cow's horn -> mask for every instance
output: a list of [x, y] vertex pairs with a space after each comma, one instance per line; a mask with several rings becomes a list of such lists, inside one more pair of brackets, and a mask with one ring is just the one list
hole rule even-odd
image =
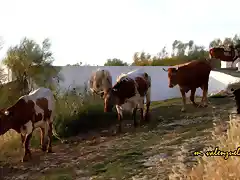
[[168, 71], [164, 68], [162, 68], [163, 70], [167, 72]]

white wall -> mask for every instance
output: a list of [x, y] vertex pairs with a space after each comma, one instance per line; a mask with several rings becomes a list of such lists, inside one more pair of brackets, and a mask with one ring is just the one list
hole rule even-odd
[[[105, 69], [109, 70], [113, 78], [113, 82], [116, 82], [116, 77], [122, 73], [128, 72], [138, 68], [142, 68], [151, 76], [152, 80], [152, 87], [151, 92], [152, 96], [151, 101], [163, 100], [176, 97], [181, 97], [178, 86], [171, 89], [168, 87], [168, 83], [167, 72], [162, 70], [163, 66], [145, 66], [141, 67], [137, 66], [97, 66], [66, 66], [61, 68], [63, 69], [59, 72], [64, 76], [64, 81], [59, 84], [61, 89], [66, 89], [69, 87], [71, 88], [79, 86], [84, 86], [84, 83], [87, 83], [92, 72], [98, 68]], [[224, 89], [228, 83], [238, 80], [240, 81], [240, 79], [226, 74], [214, 71], [211, 71], [209, 81], [209, 90], [208, 94], [216, 93]], [[196, 92], [196, 95], [202, 95], [202, 91], [199, 87]], [[168, 65], [163, 67], [168, 68]], [[189, 91], [188, 95], [191, 93]]]
[[[231, 68], [232, 62], [229, 62], [221, 61], [221, 68]], [[236, 66], [238, 69], [239, 72], [240, 70], [240, 62], [237, 61], [240, 61], [240, 59], [237, 59], [233, 65], [234, 69]]]

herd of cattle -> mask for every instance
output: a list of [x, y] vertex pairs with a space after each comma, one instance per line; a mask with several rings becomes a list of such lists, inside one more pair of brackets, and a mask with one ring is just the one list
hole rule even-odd
[[[22, 161], [27, 161], [31, 156], [31, 152], [29, 148], [30, 139], [34, 130], [39, 127], [41, 130], [41, 147], [42, 151], [52, 153], [52, 135], [57, 136], [53, 127], [53, 122], [55, 114], [55, 100], [53, 94], [50, 89], [41, 87], [21, 97], [20, 97], [14, 105], [0, 110], [0, 135], [5, 134], [8, 130], [13, 129], [21, 135], [22, 144], [25, 151]], [[117, 111], [119, 123], [118, 129], [120, 133], [122, 129], [122, 122], [123, 110], [131, 111], [133, 114], [134, 127], [137, 127], [136, 113], [137, 109], [140, 109], [141, 117], [140, 122], [149, 121], [149, 111], [151, 96], [151, 89], [152, 85], [151, 78], [148, 73], [143, 71], [140, 69], [124, 74], [123, 73], [117, 77], [116, 83], [112, 86], [112, 77], [109, 71], [99, 69], [91, 75], [89, 83], [91, 92], [97, 94], [103, 98], [104, 102], [104, 112], [110, 112], [115, 105]], [[191, 91], [190, 100], [195, 107], [201, 106], [206, 107], [208, 103], [207, 97], [208, 91], [208, 84], [210, 72], [212, 70], [210, 62], [204, 59], [205, 60], [196, 60], [163, 70], [168, 73], [169, 87], [170, 89], [178, 84], [182, 95], [183, 106], [181, 110], [186, 111], [186, 94], [189, 90]], [[199, 87], [203, 90], [203, 94], [201, 104], [198, 105], [194, 100], [195, 92]], [[240, 85], [236, 83], [228, 87], [229, 90], [233, 90], [239, 89]], [[239, 103], [236, 104], [240, 105], [240, 92], [234, 91], [236, 99]], [[146, 111], [144, 116], [144, 99], [146, 96]], [[240, 113], [240, 108], [238, 108], [238, 112]]]

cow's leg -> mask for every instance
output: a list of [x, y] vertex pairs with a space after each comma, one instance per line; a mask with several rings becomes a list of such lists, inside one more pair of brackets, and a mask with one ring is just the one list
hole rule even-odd
[[185, 91], [181, 89], [180, 90], [182, 97], [183, 106], [181, 110], [183, 112], [187, 111], [186, 110], [186, 98]]
[[24, 143], [26, 136], [25, 134], [21, 134], [21, 140], [23, 149], [24, 147]]
[[31, 158], [31, 152], [29, 148], [29, 144], [31, 139], [33, 130], [34, 130], [32, 121], [30, 121], [24, 125], [21, 129], [21, 133], [24, 138], [25, 136], [24, 143], [24, 155], [22, 159], [22, 162], [24, 162], [28, 160], [28, 157]]
[[46, 141], [45, 138], [45, 132], [46, 134], [45, 129], [44, 127], [40, 127], [41, 134], [40, 138], [41, 148], [41, 149], [44, 153], [47, 149], [47, 147], [45, 141]]
[[138, 125], [136, 118], [136, 116], [137, 108], [135, 107], [134, 109], [133, 107], [132, 116], [134, 123], [134, 124], [135, 129]]
[[237, 109], [237, 114], [240, 114], [240, 100], [238, 96], [236, 95], [235, 94], [235, 98]]
[[117, 105], [116, 107], [118, 115], [118, 121], [119, 123], [118, 132], [120, 132], [121, 134], [122, 130], [122, 121], [123, 115], [121, 107]]
[[29, 134], [25, 136], [24, 147], [24, 156], [22, 160], [22, 162], [24, 162], [28, 161], [28, 155], [30, 160], [31, 158], [31, 152], [29, 148], [30, 141], [32, 136], [32, 133]]
[[144, 97], [141, 97], [138, 104], [138, 108], [140, 109], [140, 124], [143, 125], [145, 121], [143, 113], [144, 113]]
[[[149, 88], [146, 94], [146, 111], [144, 117], [145, 121], [149, 122], [148, 121], [150, 120], [149, 115], [150, 102], [151, 98], [151, 88]], [[144, 105], [144, 99], [143, 101], [143, 107]]]
[[198, 105], [199, 104], [195, 103], [195, 96], [196, 88], [192, 88], [194, 89], [191, 89], [190, 99], [192, 103], [196, 108]]
[[203, 87], [201, 88], [203, 92], [202, 96], [201, 105], [201, 106], [206, 107], [208, 106], [208, 100], [207, 96], [208, 92], [208, 85], [203, 85], [205, 86], [201, 86]]
[[47, 151], [48, 153], [52, 153], [53, 152], [52, 149], [52, 139], [53, 131], [52, 133], [53, 123], [51, 122], [49, 122], [48, 137], [48, 146]]

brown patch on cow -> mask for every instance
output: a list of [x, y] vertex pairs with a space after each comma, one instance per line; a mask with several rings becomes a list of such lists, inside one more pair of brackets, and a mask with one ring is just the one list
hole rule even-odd
[[127, 79], [129, 80], [122, 80], [118, 82], [114, 85], [112, 89], [112, 94], [113, 92], [114, 96], [118, 97], [119, 102], [116, 104], [120, 105], [125, 103], [125, 99], [126, 100], [134, 96], [135, 96], [135, 84], [133, 80]]
[[48, 105], [48, 100], [45, 98], [40, 98], [36, 100], [36, 105], [38, 105], [44, 112], [44, 121], [45, 121], [51, 117], [51, 113], [53, 112], [49, 110]]
[[144, 96], [146, 94], [147, 90], [149, 87], [148, 82], [147, 84], [146, 80], [141, 77], [136, 77], [135, 80], [137, 84], [137, 89], [140, 95], [140, 96]]
[[[34, 106], [34, 102], [30, 100], [27, 103], [24, 99], [20, 99], [12, 106], [1, 110], [1, 120], [0, 134], [3, 134], [11, 128], [15, 130], [19, 133], [20, 133], [20, 130], [23, 124], [25, 124], [33, 118], [33, 114], [35, 113]], [[9, 111], [9, 114], [7, 115], [4, 114], [5, 110]]]
[[186, 88], [188, 89], [201, 87], [204, 83], [204, 85], [208, 84], [209, 76], [211, 70], [212, 70], [211, 66], [209, 62], [205, 60], [194, 60], [182, 66], [180, 66], [180, 64], [178, 69], [172, 68], [168, 68], [169, 78], [172, 78], [172, 76], [175, 72], [176, 74], [176, 78], [177, 84], [181, 87], [185, 89]]

